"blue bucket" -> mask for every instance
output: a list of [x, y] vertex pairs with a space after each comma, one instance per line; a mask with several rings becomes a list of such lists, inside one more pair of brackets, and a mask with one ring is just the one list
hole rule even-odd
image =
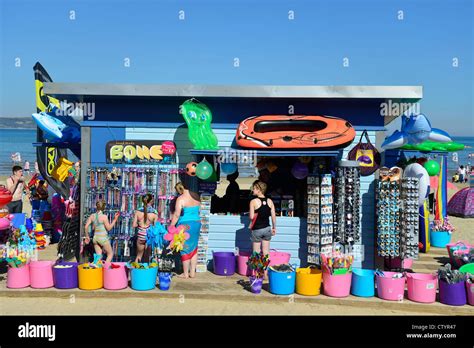
[[131, 271], [131, 289], [142, 291], [150, 290], [155, 289], [158, 270], [158, 266], [153, 268], [143, 269], [137, 269], [133, 268]]
[[353, 269], [352, 271], [351, 294], [355, 296], [364, 297], [373, 297], [375, 294], [375, 279], [374, 270], [366, 269]]
[[430, 242], [431, 246], [441, 248], [445, 248], [447, 244], [449, 244], [451, 240], [451, 234], [450, 234], [446, 231], [431, 231], [430, 229]]
[[159, 288], [164, 291], [169, 290], [171, 281], [171, 273], [167, 272], [159, 272]]
[[269, 283], [269, 289], [272, 294], [281, 295], [289, 295], [295, 293], [296, 271], [290, 272], [279, 272], [272, 270], [270, 267], [268, 271]]

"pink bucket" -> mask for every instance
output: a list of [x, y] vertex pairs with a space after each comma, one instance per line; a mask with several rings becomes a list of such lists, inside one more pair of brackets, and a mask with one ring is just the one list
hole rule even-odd
[[125, 267], [126, 263], [122, 262], [112, 262], [112, 264], [121, 266], [113, 269], [109, 268], [109, 264], [104, 264], [103, 281], [103, 287], [108, 290], [118, 290], [123, 289], [128, 287], [128, 279], [127, 268]]
[[270, 261], [269, 266], [271, 266], [283, 264], [287, 264], [290, 262], [291, 254], [289, 253], [284, 252], [280, 252], [274, 249], [270, 249]]
[[474, 306], [474, 284], [473, 284], [466, 282], [467, 297], [467, 301], [469, 305]]
[[24, 288], [30, 286], [30, 275], [29, 264], [27, 264], [22, 267], [18, 268], [10, 267], [8, 267], [7, 276], [7, 287], [10, 288]]
[[54, 262], [52, 261], [31, 261], [30, 266], [30, 272], [31, 288], [49, 288], [54, 286], [53, 271], [52, 267]]
[[341, 275], [332, 275], [326, 272], [323, 272], [323, 284], [324, 294], [331, 297], [345, 297], [349, 296], [350, 292], [352, 276], [351, 272]]
[[431, 303], [435, 302], [436, 298], [437, 289], [438, 281], [436, 275], [431, 274], [417, 273], [407, 273], [407, 279], [408, 299], [415, 302], [427, 303]]
[[397, 273], [393, 272], [384, 271], [384, 277], [381, 277], [376, 274], [377, 293], [379, 298], [386, 300], [397, 301], [401, 301], [404, 297], [405, 283], [406, 279], [405, 277], [399, 278], [393, 278], [391, 277]]

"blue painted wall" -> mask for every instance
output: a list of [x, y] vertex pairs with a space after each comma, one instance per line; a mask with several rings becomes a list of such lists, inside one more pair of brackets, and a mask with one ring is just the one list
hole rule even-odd
[[106, 163], [106, 143], [110, 141], [117, 140], [122, 140], [126, 139], [125, 128], [93, 127], [91, 127], [90, 160], [91, 164], [100, 163]]

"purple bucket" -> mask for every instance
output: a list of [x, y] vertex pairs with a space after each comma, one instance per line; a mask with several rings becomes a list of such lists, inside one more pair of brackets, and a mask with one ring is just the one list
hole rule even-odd
[[447, 305], [456, 306], [464, 306], [467, 302], [465, 284], [465, 282], [461, 282], [454, 284], [448, 284], [443, 280], [439, 280], [439, 296], [440, 302]]
[[251, 292], [257, 294], [261, 293], [263, 283], [263, 279], [261, 278], [257, 278], [253, 276], [251, 276], [249, 277], [250, 281], [250, 286]]
[[236, 260], [235, 256], [233, 252], [213, 252], [213, 258], [214, 272], [216, 275], [227, 276], [232, 276], [235, 272], [236, 264]]
[[[55, 288], [62, 289], [72, 289], [78, 287], [78, 268], [77, 270], [78, 262], [60, 262], [53, 266], [53, 274], [54, 284]], [[56, 268], [55, 265], [61, 265], [66, 266], [70, 265], [73, 267], [67, 268]]]

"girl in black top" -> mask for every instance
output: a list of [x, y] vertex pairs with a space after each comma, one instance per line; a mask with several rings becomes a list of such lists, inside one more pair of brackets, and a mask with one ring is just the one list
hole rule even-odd
[[[251, 240], [253, 243], [253, 251], [258, 252], [262, 251], [264, 255], [269, 254], [270, 248], [270, 240], [276, 233], [276, 217], [274, 204], [271, 199], [265, 197], [267, 186], [264, 182], [258, 180], [253, 183], [252, 188], [253, 194], [257, 197], [250, 201], [249, 214], [250, 220]], [[272, 228], [270, 228], [269, 220], [270, 216], [272, 221]]]

